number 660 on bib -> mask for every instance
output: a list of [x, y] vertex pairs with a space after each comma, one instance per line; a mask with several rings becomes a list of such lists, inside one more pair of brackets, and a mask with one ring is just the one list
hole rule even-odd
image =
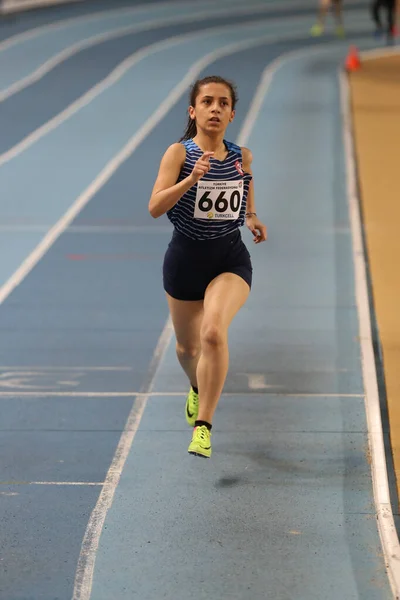
[[195, 205], [194, 218], [198, 219], [219, 220], [234, 220], [239, 217], [243, 196], [243, 180], [233, 180], [229, 181], [199, 181], [197, 185], [197, 189]]

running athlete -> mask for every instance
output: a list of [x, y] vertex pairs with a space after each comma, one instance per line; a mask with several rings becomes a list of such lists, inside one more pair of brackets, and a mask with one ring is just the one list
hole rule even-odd
[[218, 76], [210, 76], [196, 82], [191, 90], [188, 123], [184, 135], [179, 142], [171, 145], [162, 158], [149, 203], [149, 212], [155, 219], [166, 213], [175, 228], [164, 258], [163, 269], [163, 281], [176, 338], [177, 357], [191, 385], [186, 401], [185, 413], [188, 424], [194, 428], [188, 452], [194, 455], [209, 458], [211, 454], [211, 432], [213, 416], [224, 385], [228, 369], [228, 328], [233, 318], [246, 301], [250, 291], [252, 279], [252, 267], [249, 253], [242, 240], [239, 228], [245, 224], [253, 235], [256, 244], [266, 240], [266, 228], [256, 216], [251, 166], [252, 151], [225, 140], [225, 131], [234, 118], [237, 97], [234, 85]]
[[315, 37], [316, 36], [320, 36], [324, 33], [325, 29], [325, 23], [327, 14], [330, 8], [333, 7], [335, 16], [336, 23], [336, 27], [335, 32], [338, 37], [344, 37], [345, 33], [343, 21], [342, 0], [320, 0], [319, 3], [317, 22], [311, 29], [311, 35]]

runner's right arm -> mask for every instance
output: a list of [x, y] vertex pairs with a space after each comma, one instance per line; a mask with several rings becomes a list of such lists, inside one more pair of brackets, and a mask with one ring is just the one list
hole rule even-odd
[[179, 143], [171, 145], [165, 153], [161, 161], [157, 178], [154, 185], [148, 207], [150, 213], [153, 218], [157, 218], [161, 216], [171, 209], [188, 190], [210, 169], [209, 158], [214, 153], [208, 152], [204, 153], [196, 163], [191, 174], [180, 182], [176, 183], [186, 158], [186, 151], [184, 146]]

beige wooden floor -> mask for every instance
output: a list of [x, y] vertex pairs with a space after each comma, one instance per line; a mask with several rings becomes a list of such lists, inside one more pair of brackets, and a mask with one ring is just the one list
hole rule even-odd
[[362, 205], [376, 314], [383, 354], [392, 445], [398, 489], [400, 481], [400, 56], [363, 61], [362, 69], [350, 76], [355, 141], [361, 188]]

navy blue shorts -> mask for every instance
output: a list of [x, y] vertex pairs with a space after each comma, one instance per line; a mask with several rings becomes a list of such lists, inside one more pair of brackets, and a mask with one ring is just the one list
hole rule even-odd
[[209, 240], [193, 240], [175, 230], [165, 255], [163, 266], [163, 278], [164, 290], [172, 297], [179, 300], [194, 301], [204, 299], [206, 289], [212, 280], [219, 275], [226, 272], [234, 273], [241, 277], [251, 288], [252, 278], [252, 267], [250, 255], [241, 237], [240, 230], [223, 237]]

